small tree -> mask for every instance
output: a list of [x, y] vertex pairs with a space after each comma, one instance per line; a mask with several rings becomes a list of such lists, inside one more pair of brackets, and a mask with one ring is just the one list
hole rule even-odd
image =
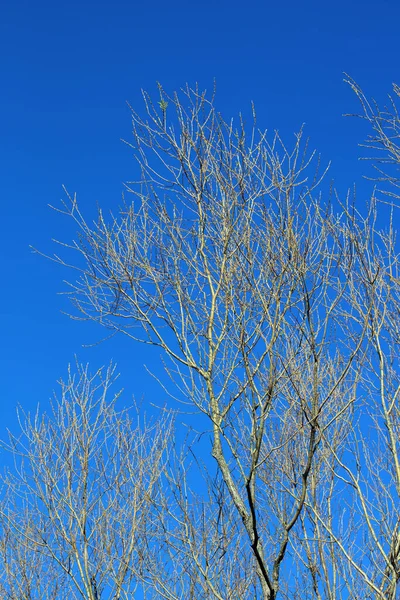
[[21, 435], [11, 436], [7, 447], [14, 457], [14, 468], [4, 477], [5, 495], [1, 508], [2, 533], [0, 551], [3, 571], [2, 584], [2, 598], [31, 600], [36, 599], [77, 598], [97, 600], [106, 595], [111, 598], [132, 598], [137, 585], [142, 560], [144, 533], [151, 508], [151, 501], [165, 461], [165, 451], [169, 440], [170, 424], [134, 425], [127, 411], [117, 412], [115, 406], [116, 397], [108, 397], [115, 369], [100, 371], [92, 378], [86, 368], [79, 367], [77, 377], [70, 373], [67, 383], [61, 383], [61, 398], [55, 400], [52, 415], [26, 416], [21, 424]]

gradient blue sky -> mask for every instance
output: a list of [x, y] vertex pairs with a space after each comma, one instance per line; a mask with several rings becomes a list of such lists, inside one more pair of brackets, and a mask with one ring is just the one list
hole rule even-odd
[[65, 298], [56, 294], [66, 289], [63, 280], [69, 273], [30, 252], [29, 245], [52, 253], [51, 237], [70, 240], [74, 232], [69, 223], [48, 208], [48, 204], [58, 204], [64, 183], [71, 193], [77, 192], [82, 207], [91, 212], [97, 203], [109, 207], [118, 205], [124, 182], [132, 177], [133, 163], [129, 148], [119, 140], [130, 136], [130, 116], [126, 101], [137, 107], [141, 105], [140, 88], [155, 90], [157, 80], [170, 92], [187, 82], [209, 88], [217, 80], [217, 105], [228, 119], [255, 101], [261, 126], [280, 130], [286, 140], [304, 123], [312, 145], [321, 151], [324, 161], [332, 160], [331, 175], [342, 193], [361, 175], [357, 144], [367, 132], [359, 121], [342, 118], [343, 113], [357, 110], [356, 98], [342, 81], [345, 70], [369, 93], [383, 101], [393, 81], [400, 82], [399, 40], [400, 4], [397, 0], [315, 2], [276, 1], [230, 2], [216, 0], [178, 2], [174, 0], [94, 2], [72, 0], [65, 2], [3, 0], [0, 12], [1, 79], [0, 112], [1, 141], [0, 150], [2, 230], [0, 241], [2, 292], [0, 296], [1, 374], [0, 437], [7, 426], [14, 428], [17, 402], [29, 411], [40, 401], [44, 406], [75, 355], [97, 367], [113, 358], [122, 372], [121, 384], [130, 392], [160, 400], [163, 392], [149, 382], [142, 365], [158, 359], [155, 353], [119, 338], [92, 348], [82, 348], [82, 344], [96, 342], [103, 333], [96, 328], [70, 320], [60, 312], [67, 307]]

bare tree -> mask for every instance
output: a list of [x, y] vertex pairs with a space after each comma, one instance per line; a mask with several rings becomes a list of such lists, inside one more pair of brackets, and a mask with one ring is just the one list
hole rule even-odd
[[254, 110], [249, 131], [242, 116], [236, 125], [224, 121], [211, 99], [196, 88], [168, 97], [160, 86], [158, 107], [145, 92], [145, 117], [132, 110], [134, 151], [141, 177], [127, 186], [132, 202], [125, 202], [116, 216], [105, 217], [100, 210], [96, 223], [87, 223], [74, 197], [69, 197], [60, 211], [73, 218], [79, 229], [78, 241], [65, 245], [78, 254], [72, 262], [56, 255], [55, 260], [78, 271], [77, 281], [71, 283], [71, 297], [76, 309], [75, 318], [92, 319], [111, 331], [159, 348], [169, 360], [165, 367], [173, 387], [165, 388], [176, 400], [199, 411], [200, 434], [208, 433], [216, 471], [204, 460], [204, 493], [195, 490], [194, 476], [185, 459], [170, 457], [144, 528], [145, 549], [138, 573], [146, 597], [173, 600], [192, 598], [334, 599], [363, 598], [394, 600], [398, 597], [400, 544], [399, 369], [399, 279], [393, 219], [384, 233], [375, 225], [378, 206], [374, 197], [365, 211], [349, 199], [323, 202], [318, 188], [324, 172], [299, 131], [289, 149], [278, 136], [257, 129]]
[[368, 150], [368, 156], [363, 156], [362, 160], [371, 160], [376, 173], [375, 177], [370, 177], [371, 180], [376, 182], [377, 190], [389, 203], [398, 201], [400, 196], [400, 180], [398, 172], [400, 163], [400, 117], [396, 101], [400, 96], [400, 87], [393, 83], [393, 95], [388, 95], [388, 103], [382, 109], [374, 99], [369, 100], [360, 87], [352, 78], [348, 77], [346, 81], [355, 93], [359, 100], [362, 108], [361, 114], [355, 114], [347, 115], [361, 118], [367, 122], [371, 132], [360, 146]]
[[61, 399], [55, 399], [52, 415], [26, 416], [21, 423], [21, 433], [17, 437], [12, 434], [7, 447], [14, 457], [14, 469], [10, 470], [4, 480], [5, 492], [1, 508], [1, 525], [2, 531], [0, 551], [3, 575], [2, 580], [2, 598], [31, 600], [36, 599], [77, 598], [97, 600], [105, 596], [115, 599], [132, 598], [138, 584], [143, 550], [144, 531], [156, 485], [165, 461], [165, 452], [169, 437], [170, 425], [168, 421], [141, 426], [133, 423], [127, 411], [117, 412], [114, 406], [117, 396], [109, 397], [114, 370], [100, 371], [92, 378], [86, 368], [79, 367], [77, 378], [71, 372], [67, 383], [62, 383]]
[[398, 272], [398, 260], [393, 247], [393, 230], [379, 235], [374, 226], [376, 214], [373, 209], [367, 219], [359, 218], [353, 229], [354, 247], [359, 257], [360, 281], [352, 293], [351, 317], [361, 323], [365, 315], [369, 315], [358, 378], [353, 389], [354, 401], [340, 429], [330, 441], [323, 433], [326, 452], [307, 501], [307, 515], [310, 520], [305, 519], [301, 544], [305, 544], [315, 586], [319, 585], [323, 591], [315, 596], [322, 598], [372, 598], [381, 600], [398, 598], [400, 576], [399, 513], [399, 441], [400, 437], [399, 402], [398, 326], [399, 287], [393, 274]]

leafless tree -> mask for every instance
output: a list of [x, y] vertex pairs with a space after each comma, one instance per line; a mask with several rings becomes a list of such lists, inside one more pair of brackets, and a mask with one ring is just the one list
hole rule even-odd
[[363, 156], [362, 160], [372, 161], [376, 176], [369, 178], [376, 182], [378, 192], [382, 194], [381, 200], [386, 199], [388, 203], [398, 202], [400, 195], [399, 189], [400, 185], [399, 171], [400, 159], [400, 117], [397, 104], [400, 96], [400, 87], [393, 83], [393, 94], [388, 96], [388, 102], [382, 109], [375, 100], [369, 100], [360, 87], [352, 78], [348, 77], [346, 81], [355, 93], [359, 100], [363, 111], [357, 114], [347, 115], [360, 118], [368, 123], [370, 133], [360, 146], [368, 150], [368, 156]]
[[[146, 556], [138, 570], [146, 597], [169, 599], [333, 599], [364, 598], [394, 600], [399, 597], [400, 514], [399, 397], [399, 277], [392, 212], [385, 232], [378, 229], [376, 196], [363, 208], [350, 198], [322, 200], [319, 188], [324, 172], [299, 131], [290, 149], [276, 132], [271, 136], [257, 128], [254, 110], [250, 128], [241, 116], [236, 124], [224, 121], [211, 99], [196, 88], [168, 97], [160, 86], [158, 105], [144, 92], [145, 117], [132, 110], [134, 152], [141, 176], [126, 187], [133, 200], [124, 202], [117, 215], [107, 217], [100, 211], [95, 223], [87, 223], [73, 196], [59, 210], [74, 219], [80, 234], [73, 244], [61, 244], [77, 253], [74, 261], [58, 255], [55, 260], [76, 270], [79, 276], [70, 285], [75, 317], [94, 320], [110, 331], [159, 348], [168, 360], [165, 367], [172, 387], [154, 370], [171, 397], [199, 412], [200, 433], [208, 434], [216, 471], [205, 458], [200, 468], [205, 478], [204, 493], [195, 490], [193, 471], [187, 465], [188, 458], [170, 459], [145, 526]], [[382, 115], [371, 121], [385, 147]], [[386, 149], [395, 158], [396, 141]], [[357, 88], [367, 115], [370, 108]]]
[[127, 411], [117, 412], [115, 406], [116, 396], [110, 397], [109, 389], [113, 379], [114, 368], [99, 372], [92, 378], [86, 368], [79, 367], [77, 377], [70, 373], [68, 381], [62, 384], [61, 399], [55, 398], [52, 415], [21, 416], [21, 433], [17, 436], [11, 435], [7, 448], [13, 455], [14, 465], [4, 479], [4, 495], [1, 507], [1, 536], [2, 598], [17, 600], [72, 598], [99, 599], [105, 595], [115, 599], [132, 598], [137, 587], [143, 549], [144, 531], [156, 485], [165, 461], [165, 451], [169, 439], [170, 421], [142, 425], [133, 423]]

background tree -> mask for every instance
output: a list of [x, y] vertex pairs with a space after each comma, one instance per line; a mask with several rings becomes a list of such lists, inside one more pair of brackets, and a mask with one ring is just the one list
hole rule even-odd
[[8, 472], [4, 480], [5, 493], [1, 509], [2, 536], [0, 550], [2, 569], [2, 598], [31, 600], [35, 599], [80, 598], [95, 600], [106, 597], [120, 599], [134, 597], [142, 558], [144, 534], [156, 483], [163, 468], [170, 430], [169, 421], [141, 425], [134, 424], [127, 411], [117, 412], [115, 406], [117, 396], [110, 397], [109, 389], [114, 377], [114, 367], [90, 377], [86, 367], [79, 367], [77, 375], [70, 373], [67, 383], [61, 383], [61, 397], [54, 400], [52, 415], [22, 416], [20, 436], [10, 435], [8, 447], [14, 458], [14, 468]]
[[393, 83], [393, 94], [388, 96], [388, 103], [382, 109], [374, 99], [369, 100], [354, 80], [348, 76], [346, 81], [358, 97], [362, 110], [361, 114], [353, 114], [348, 116], [355, 116], [366, 121], [371, 132], [360, 146], [368, 150], [368, 156], [363, 156], [362, 160], [371, 160], [376, 173], [375, 177], [370, 177], [371, 180], [376, 182], [377, 192], [382, 194], [381, 200], [389, 203], [398, 202], [400, 196], [399, 192], [400, 184], [398, 173], [400, 161], [400, 147], [399, 143], [400, 127], [400, 118], [396, 102], [400, 96], [400, 87]]

